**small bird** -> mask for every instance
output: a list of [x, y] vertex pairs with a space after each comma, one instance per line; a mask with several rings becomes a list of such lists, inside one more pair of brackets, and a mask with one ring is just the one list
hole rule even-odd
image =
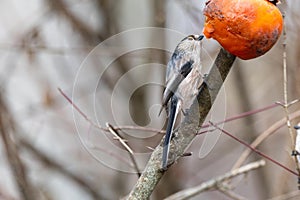
[[169, 150], [169, 146], [172, 136], [175, 122], [180, 111], [184, 111], [190, 107], [193, 102], [194, 98], [198, 93], [199, 88], [203, 81], [203, 77], [200, 70], [201, 70], [200, 54], [201, 52], [201, 41], [204, 36], [202, 35], [189, 35], [182, 40], [177, 46], [172, 56], [167, 65], [166, 76], [166, 87], [163, 94], [162, 107], [161, 111], [165, 107], [168, 114], [168, 120], [166, 129], [166, 133], [163, 145], [162, 168], [166, 170], [168, 163]]

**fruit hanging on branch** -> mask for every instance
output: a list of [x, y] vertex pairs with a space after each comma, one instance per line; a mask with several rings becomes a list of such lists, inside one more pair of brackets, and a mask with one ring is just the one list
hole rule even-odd
[[204, 14], [206, 17], [203, 33], [207, 38], [213, 38], [219, 42], [226, 50], [242, 59], [250, 59], [258, 57], [264, 54], [271, 49], [278, 39], [282, 31], [283, 23], [282, 15], [273, 0], [272, 2], [265, 0], [208, 0], [204, 9]]

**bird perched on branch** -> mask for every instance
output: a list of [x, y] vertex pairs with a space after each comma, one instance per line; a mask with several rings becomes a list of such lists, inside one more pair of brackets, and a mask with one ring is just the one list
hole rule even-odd
[[190, 107], [194, 99], [198, 92], [200, 86], [203, 81], [203, 77], [201, 74], [201, 64], [200, 60], [201, 46], [202, 35], [189, 35], [182, 40], [177, 46], [172, 56], [167, 65], [166, 76], [166, 87], [164, 93], [163, 92], [162, 109], [166, 108], [168, 115], [168, 120], [167, 124], [166, 133], [163, 145], [162, 167], [164, 170], [168, 167], [169, 146], [172, 136], [174, 129], [174, 125], [180, 110], [184, 112], [184, 111]]

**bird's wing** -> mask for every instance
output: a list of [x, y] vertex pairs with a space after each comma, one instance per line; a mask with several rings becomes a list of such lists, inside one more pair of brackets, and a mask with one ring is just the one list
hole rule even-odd
[[166, 87], [163, 95], [162, 106], [165, 107], [170, 99], [176, 91], [179, 85], [186, 77], [190, 72], [192, 69], [194, 61], [193, 60], [179, 59], [177, 61], [173, 62], [170, 61], [168, 64], [168, 68], [166, 80]]

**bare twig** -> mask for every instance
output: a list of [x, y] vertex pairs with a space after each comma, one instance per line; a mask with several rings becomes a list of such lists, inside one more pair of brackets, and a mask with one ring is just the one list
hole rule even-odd
[[[210, 110], [219, 91], [230, 70], [235, 59], [235, 56], [222, 49], [221, 49], [205, 81], [202, 85], [197, 97], [194, 101], [189, 110], [187, 110], [186, 114], [178, 129], [175, 133], [170, 144], [170, 150], [169, 154], [172, 158], [169, 159], [171, 165], [179, 158], [180, 158], [194, 138], [199, 129], [203, 123], [209, 111]], [[129, 200], [138, 199], [148, 199], [157, 184], [164, 173], [161, 168], [162, 167], [161, 163], [163, 143], [163, 138], [160, 143], [153, 152], [143, 173], [132, 190], [128, 198]]]
[[[275, 103], [269, 105], [258, 109], [245, 112], [228, 118], [222, 121], [217, 122], [214, 124], [218, 125], [236, 120], [244, 117], [262, 112], [276, 107], [279, 105], [283, 105], [279, 102], [275, 102]], [[91, 125], [96, 128], [106, 132], [109, 132], [108, 128], [105, 128], [97, 124], [90, 119], [79, 107], [76, 103], [72, 101], [70, 97], [60, 88], [58, 88], [58, 90], [62, 96], [66, 99], [77, 112]], [[125, 126], [114, 126], [112, 127], [116, 130], [131, 130], [138, 131], [153, 132], [161, 134], [165, 134], [165, 130], [158, 129], [154, 128], [145, 127], [137, 126], [123, 125]], [[209, 123], [208, 123], [201, 125], [201, 129], [210, 127]], [[291, 105], [298, 102], [299, 100], [297, 99], [293, 101], [288, 104]], [[201, 134], [209, 132], [208, 130], [204, 130], [204, 131], [199, 132], [196, 134]]]
[[256, 153], [270, 161], [284, 169], [289, 172], [297, 176], [298, 176], [298, 174], [292, 170], [275, 160], [258, 150], [259, 149], [254, 148], [250, 145], [236, 137], [230, 133], [226, 131], [225, 130], [220, 128], [212, 123], [213, 126], [224, 133], [228, 136], [232, 138], [242, 144], [250, 149]]
[[135, 158], [133, 154], [133, 151], [125, 141], [120, 135], [117, 131], [117, 130], [114, 129], [113, 126], [108, 123], [106, 123], [106, 125], [108, 129], [115, 138], [119, 141], [129, 154], [130, 157], [135, 169], [137, 173], [137, 174], [139, 178], [141, 174]]
[[[128, 126], [121, 126], [114, 128], [112, 125], [108, 124], [106, 129], [96, 124], [90, 119], [89, 119], [85, 113], [83, 113], [77, 105], [59, 88], [58, 89], [59, 91], [76, 110], [93, 126], [104, 131], [108, 131], [112, 133], [116, 137], [129, 153], [130, 156], [132, 156], [132, 151], [130, 147], [126, 143], [123, 138], [120, 138], [116, 131], [118, 130], [125, 129], [137, 130], [152, 131], [158, 132], [159, 130], [155, 129], [151, 129], [142, 127]], [[284, 166], [256, 149], [254, 148], [272, 133], [276, 130], [281, 127], [285, 121], [282, 120], [278, 122], [281, 125], [278, 127], [277, 123], [261, 135], [250, 145], [247, 144], [235, 137], [236, 140], [249, 147], [250, 149], [246, 150], [239, 159], [233, 167], [233, 169], [240, 166], [249, 155], [251, 152], [251, 150], [261, 155], [290, 172], [295, 173], [289, 169]], [[227, 122], [241, 118], [250, 115], [270, 109], [282, 104], [278, 102], [270, 105], [263, 108], [251, 111], [246, 112], [241, 114], [227, 119], [222, 122], [219, 122], [213, 125], [215, 126], [219, 124]], [[140, 176], [138, 168], [134, 159], [131, 157], [135, 168]], [[296, 112], [291, 115], [291, 120], [300, 115]], [[298, 99], [286, 104], [290, 106], [298, 102]], [[202, 126], [203, 127], [209, 127], [209, 124]], [[197, 134], [200, 134], [208, 131], [203, 131]]]
[[129, 130], [144, 131], [157, 133], [164, 134], [165, 132], [165, 130], [158, 129], [145, 127], [136, 126], [132, 126], [126, 125], [128, 126], [115, 126], [113, 127], [117, 130]]
[[[92, 126], [96, 128], [101, 130], [102, 131], [109, 132], [109, 129], [107, 128], [105, 128], [97, 124], [88, 117], [78, 106], [75, 102], [73, 102], [71, 98], [66, 94], [65, 94], [61, 88], [58, 88], [58, 90], [60, 93], [71, 105], [88, 123]], [[131, 130], [144, 131], [162, 133], [166, 133], [164, 132], [166, 131], [153, 128], [142, 127], [134, 126], [114, 126], [116, 127], [111, 126], [116, 130]]]
[[[234, 116], [228, 118], [222, 121], [217, 122], [214, 124], [218, 125], [229, 122], [233, 121], [252, 115], [269, 110], [279, 106], [281, 104], [278, 102], [276, 102], [258, 109], [257, 109], [244, 112]], [[162, 134], [166, 133], [165, 132], [165, 130], [161, 130], [153, 128], [144, 127], [132, 126], [114, 126], [114, 129], [119, 130], [134, 130], [141, 131], [154, 132]], [[210, 124], [208, 123], [201, 125], [201, 129], [207, 128], [210, 127]], [[199, 134], [199, 135], [207, 132], [214, 131], [212, 130], [203, 130], [203, 131], [196, 133]], [[300, 101], [297, 99], [289, 103], [289, 105], [292, 105]]]
[[74, 103], [73, 102], [59, 87], [58, 90], [61, 94], [72, 106], [80, 115], [84, 117], [86, 121], [87, 121], [95, 127], [103, 130], [104, 128], [96, 124], [90, 119], [88, 117], [82, 110], [81, 112], [81, 109]]
[[[63, 89], [58, 88], [58, 90], [61, 94], [72, 106], [90, 125], [99, 129], [103, 131], [110, 132], [122, 145], [126, 150], [128, 152], [138, 176], [142, 175], [141, 174], [139, 169], [135, 158], [133, 154], [133, 150], [128, 146], [126, 142], [120, 135], [117, 131], [122, 128], [119, 127], [118, 129], [114, 128], [111, 124], [107, 123], [106, 122], [106, 126], [107, 128], [102, 127], [94, 122], [77, 106], [62, 90]], [[133, 127], [129, 127], [129, 125], [127, 128], [135, 128]], [[124, 128], [126, 128], [127, 127], [123, 127]], [[137, 128], [139, 127], [134, 127]]]
[[[286, 119], [284, 116], [284, 118], [278, 121], [271, 126], [265, 131], [256, 138], [250, 145], [251, 147], [255, 148], [260, 144], [268, 137], [274, 133], [275, 133], [275, 131], [282, 127], [286, 124]], [[245, 163], [245, 161], [252, 151], [251, 149], [246, 149], [241, 155], [232, 168], [233, 169], [237, 168], [241, 166], [244, 161]], [[300, 111], [297, 111], [291, 114], [290, 115], [290, 119], [292, 120], [300, 116]]]
[[205, 191], [218, 188], [219, 185], [223, 182], [233, 178], [234, 177], [239, 175], [244, 174], [252, 170], [257, 169], [265, 165], [265, 161], [264, 160], [260, 160], [260, 161], [253, 162], [242, 167], [231, 171], [226, 173], [226, 174], [216, 177], [208, 181], [201, 184], [201, 185], [184, 190], [174, 194], [164, 199], [165, 200], [182, 200], [190, 198]]
[[284, 108], [286, 116], [286, 123], [291, 137], [291, 141], [293, 148], [291, 149], [294, 149], [295, 139], [295, 137], [291, 128], [291, 125], [289, 117], [289, 112], [287, 108], [288, 102], [287, 85], [287, 70], [286, 53], [286, 36], [285, 27], [283, 31], [284, 40], [282, 46], [283, 44], [283, 85], [284, 103]]
[[[100, 146], [95, 146], [94, 144], [90, 144], [89, 142], [88, 147], [88, 148], [95, 149], [93, 150], [101, 151], [101, 152], [106, 154], [114, 158], [122, 163], [124, 163], [128, 165], [130, 167], [134, 169], [136, 169], [136, 166], [130, 162], [124, 157], [107, 149], [108, 148], [104, 148]], [[92, 125], [90, 123], [90, 126], [88, 130], [88, 134], [89, 134], [91, 129], [90, 129]]]
[[292, 101], [287, 103], [279, 102], [274, 102], [277, 104], [283, 107], [284, 107], [288, 108], [296, 103], [298, 103], [300, 100], [300, 99], [296, 99]]
[[[226, 119], [225, 120], [214, 123], [216, 125], [218, 125], [232, 121], [243, 118], [247, 116], [259, 113], [274, 108], [278, 106], [278, 102], [276, 102], [272, 104], [264, 107], [262, 108], [257, 109], [248, 111]], [[215, 130], [205, 130], [198, 133], [199, 135], [208, 132], [213, 131]], [[210, 124], [208, 123], [200, 127], [202, 128], [206, 128], [210, 127]]]
[[130, 154], [133, 154], [133, 152], [131, 148], [127, 145], [125, 141], [113, 127], [113, 126], [108, 123], [106, 123], [106, 125], [110, 133], [116, 138], [113, 139], [117, 139], [122, 145]]
[[[290, 149], [294, 150], [295, 148], [296, 143], [295, 140], [295, 134], [291, 126], [291, 122], [289, 117], [288, 102], [288, 95], [287, 86], [288, 82], [287, 77], [287, 68], [286, 49], [286, 41], [287, 39], [285, 27], [283, 29], [283, 36], [284, 40], [282, 45], [283, 47], [283, 85], [284, 103], [284, 108], [286, 119], [286, 124], [290, 135], [292, 148]], [[293, 156], [295, 164], [296, 170], [297, 170], [299, 179], [300, 179], [300, 175], [299, 160], [298, 162], [297, 156]]]

